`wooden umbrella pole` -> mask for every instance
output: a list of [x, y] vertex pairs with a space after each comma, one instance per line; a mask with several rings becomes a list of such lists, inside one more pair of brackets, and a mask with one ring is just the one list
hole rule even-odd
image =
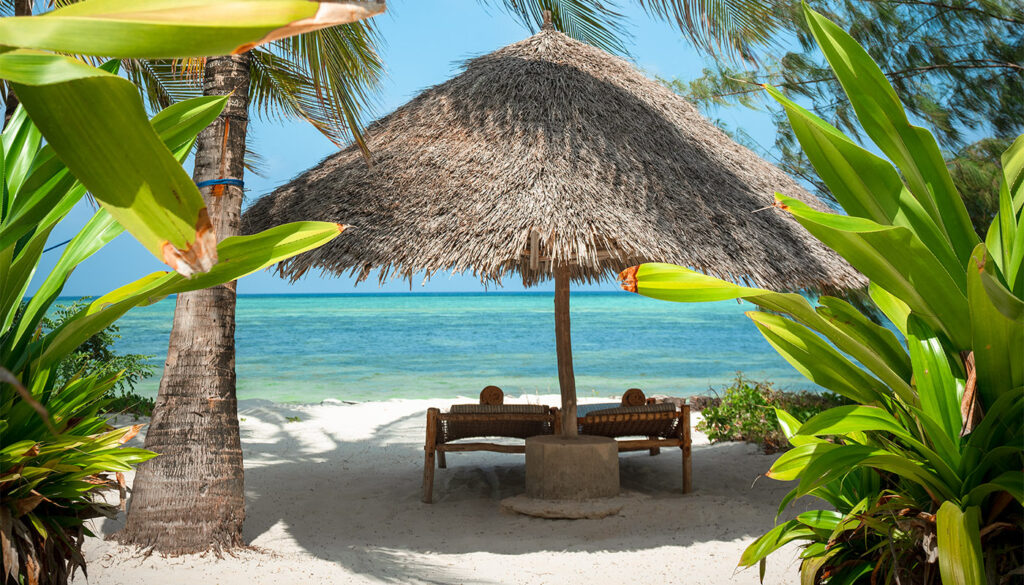
[[577, 435], [577, 407], [575, 381], [573, 369], [570, 326], [570, 272], [567, 266], [555, 268], [555, 326], [558, 372], [562, 405], [562, 435], [568, 437]]

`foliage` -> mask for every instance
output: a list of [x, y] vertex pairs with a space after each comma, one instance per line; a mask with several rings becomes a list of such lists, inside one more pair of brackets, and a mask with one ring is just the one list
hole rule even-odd
[[1000, 154], [1010, 148], [1011, 140], [1000, 138], [987, 138], [972, 143], [962, 148], [947, 161], [951, 176], [961, 194], [972, 223], [981, 238], [986, 238], [988, 228], [999, 207], [999, 187], [1002, 176]]
[[998, 211], [982, 243], [974, 230], [933, 135], [911, 123], [884, 74], [852, 37], [815, 11], [805, 8], [808, 27], [839, 80], [864, 131], [888, 160], [861, 148], [839, 131], [771, 87], [767, 91], [782, 104], [806, 156], [848, 215], [819, 212], [798, 201], [776, 193], [776, 205], [869, 278], [871, 297], [890, 322], [891, 329], [874, 324], [845, 300], [824, 296], [814, 308], [802, 296], [739, 286], [670, 264], [646, 264], [625, 273], [640, 294], [679, 302], [744, 298], [765, 310], [747, 313], [767, 340], [799, 371], [818, 384], [851, 400], [852, 404], [832, 408], [802, 422], [780, 408], [776, 414], [793, 448], [777, 460], [768, 475], [776, 480], [799, 482], [780, 504], [780, 513], [796, 498], [813, 495], [834, 508], [803, 513], [759, 538], [744, 553], [740, 565], [755, 565], [786, 542], [802, 543], [803, 583], [993, 583], [1024, 565], [1024, 374], [1024, 224], [1024, 136], [1018, 137], [1002, 156]]
[[[809, 1], [809, 5], [849, 32], [879, 65], [910, 113], [927, 123], [945, 147], [954, 152], [968, 148], [964, 140], [979, 134], [1001, 140], [1011, 139], [1024, 129], [1024, 8], [1020, 2], [945, 0], [930, 3], [914, 0], [854, 0], [846, 2]], [[725, 106], [765, 107], [759, 83], [774, 84], [790, 97], [802, 100], [814, 114], [852, 136], [861, 135], [852, 104], [819, 52], [797, 2], [776, 4], [779, 27], [795, 35], [798, 48], [771, 45], [756, 67], [740, 67], [722, 62], [704, 71], [704, 75], [692, 81], [670, 80], [670, 87], [700, 104], [705, 111]], [[778, 164], [788, 172], [813, 184], [823, 196], [827, 190], [802, 152], [782, 110], [775, 110], [776, 140], [769, 150]], [[966, 198], [973, 194], [955, 173], [954, 178]]]
[[840, 396], [829, 392], [817, 393], [806, 391], [793, 392], [778, 390], [768, 381], [760, 382], [744, 378], [742, 374], [738, 372], [734, 382], [725, 388], [717, 404], [707, 406], [701, 410], [702, 420], [697, 426], [697, 430], [704, 431], [712, 442], [729, 441], [745, 441], [760, 445], [766, 453], [773, 453], [788, 448], [788, 441], [780, 427], [774, 409], [784, 410], [800, 421], [806, 421], [811, 417], [832, 407], [848, 403]]
[[[63, 385], [75, 377], [93, 376], [104, 378], [120, 373], [113, 389], [122, 390], [133, 390], [138, 381], [152, 376], [154, 368], [148, 361], [155, 356], [136, 354], [117, 354], [113, 347], [117, 339], [121, 338], [118, 326], [114, 322], [88, 339], [60, 362], [54, 372], [56, 385]], [[87, 299], [81, 299], [68, 304], [57, 304], [41, 320], [41, 333], [46, 334], [60, 327], [88, 304]]]
[[[182, 192], [172, 187], [184, 173], [180, 166], [199, 132], [221, 112], [225, 98], [201, 98], [174, 105], [147, 121], [135, 89], [127, 93], [116, 75], [55, 54], [0, 46], [0, 76], [11, 81], [22, 102], [0, 136], [0, 365], [0, 432], [5, 440], [0, 452], [0, 547], [3, 583], [66, 583], [72, 570], [85, 564], [80, 551], [86, 518], [113, 511], [95, 498], [101, 490], [125, 487], [119, 474], [154, 454], [121, 446], [139, 427], [112, 429], [98, 413], [110, 401], [103, 397], [118, 384], [118, 374], [60, 373], [69, 357], [132, 307], [153, 303], [168, 295], [228, 282], [329, 241], [342, 231], [341, 226], [316, 222], [289, 224], [252, 236], [228, 238], [204, 251], [202, 238], [215, 242], [212, 231], [178, 229], [207, 211], [194, 205], [198, 192], [190, 181]], [[255, 42], [269, 32], [284, 34], [295, 15], [317, 9], [311, 2], [260, 1], [260, 8], [292, 6], [300, 13], [265, 12], [252, 20], [233, 12], [231, 22], [250, 26], [226, 35], [193, 35], [195, 24], [173, 6], [152, 17], [136, 2], [132, 22], [103, 11], [133, 8], [133, 3], [85, 2], [47, 22], [27, 18], [12, 26], [9, 19], [0, 19], [2, 42], [30, 47], [36, 38], [41, 48], [82, 52], [83, 44], [98, 43], [106, 50], [173, 56], [176, 46], [219, 53], [224, 42]], [[108, 293], [76, 310], [51, 329], [43, 323], [73, 270], [127, 228], [145, 245], [163, 237], [159, 251], [179, 272], [157, 272]], [[22, 304], [52, 230], [85, 195], [87, 187], [102, 207], [70, 242], [49, 274], [43, 275], [33, 296]], [[215, 3], [197, 0], [189, 4], [198, 14]], [[120, 159], [126, 148], [140, 151]], [[95, 34], [111, 27], [117, 34]], [[82, 122], [81, 114], [97, 117]]]

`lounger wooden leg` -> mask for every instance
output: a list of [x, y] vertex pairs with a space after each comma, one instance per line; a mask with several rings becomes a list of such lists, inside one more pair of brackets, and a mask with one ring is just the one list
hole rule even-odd
[[[649, 449], [650, 456], [655, 456], [659, 454], [660, 454], [660, 447], [655, 446]], [[654, 441], [652, 440], [657, 440], [660, 438], [656, 436], [648, 436], [648, 439]]]
[[440, 410], [435, 408], [429, 408], [427, 414], [425, 452], [423, 487], [423, 494], [422, 501], [425, 503], [432, 503], [432, 496], [436, 447], [437, 425], [437, 418]]
[[438, 467], [442, 469], [446, 469], [446, 456], [445, 451], [437, 450], [437, 455]]
[[692, 492], [691, 446], [690, 417], [690, 405], [682, 405], [681, 434], [682, 468], [683, 494]]

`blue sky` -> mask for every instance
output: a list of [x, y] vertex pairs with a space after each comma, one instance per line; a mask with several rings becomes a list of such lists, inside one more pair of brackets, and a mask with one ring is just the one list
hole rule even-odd
[[[443, 82], [458, 73], [460, 62], [525, 38], [530, 32], [502, 10], [485, 8], [470, 0], [393, 0], [388, 3], [388, 12], [375, 18], [385, 42], [381, 52], [388, 72], [374, 117], [388, 113], [431, 85]], [[333, 153], [337, 148], [307, 124], [254, 119], [249, 126], [250, 143], [265, 157], [264, 177], [246, 175], [247, 196], [251, 202]], [[634, 63], [650, 76], [689, 79], [699, 76], [706, 61], [671, 24], [650, 19], [631, 1], [621, 6], [629, 20], [633, 37], [628, 44]], [[68, 282], [64, 295], [85, 296], [100, 294], [165, 267], [126, 233], [81, 265]], [[409, 292], [409, 281], [395, 281], [378, 288], [375, 278], [356, 287], [350, 278], [308, 276], [293, 285], [264, 272], [252, 275], [238, 282], [240, 294], [265, 293]], [[767, 114], [739, 108], [718, 109], [714, 115], [734, 127], [740, 127], [761, 144], [772, 144], [775, 130]], [[438, 275], [421, 287], [422, 278], [414, 280], [413, 292], [480, 291], [484, 289], [474, 277]], [[51, 242], [61, 242], [73, 236], [93, 211], [83, 203], [54, 231]], [[37, 274], [46, 274], [61, 252], [53, 251], [46, 254]], [[514, 280], [507, 282], [503, 290], [522, 290], [522, 285]], [[587, 287], [593, 290], [614, 290], [613, 282]]]

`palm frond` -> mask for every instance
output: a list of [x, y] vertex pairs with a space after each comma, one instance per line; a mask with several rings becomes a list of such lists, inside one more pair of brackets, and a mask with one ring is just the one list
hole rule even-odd
[[519, 20], [530, 32], [536, 32], [543, 25], [543, 11], [551, 11], [552, 23], [555, 29], [577, 40], [616, 54], [628, 54], [624, 40], [630, 36], [626, 27], [624, 16], [618, 12], [614, 5], [596, 0], [478, 0], [486, 6], [498, 6]]
[[250, 92], [251, 110], [262, 116], [290, 116], [307, 120], [330, 140], [340, 146], [353, 139], [368, 156], [368, 151], [361, 137], [363, 117], [376, 105], [379, 95], [379, 84], [383, 74], [383, 64], [375, 47], [381, 42], [371, 23], [363, 21], [282, 39], [253, 51], [253, 71]]
[[739, 56], [752, 61], [755, 47], [773, 44], [776, 33], [784, 26], [776, 11], [782, 8], [781, 0], [635, 0], [648, 14], [661, 19], [674, 22], [696, 47], [715, 55]]
[[126, 59], [121, 61], [121, 70], [132, 83], [139, 87], [152, 110], [157, 111], [174, 103], [202, 95], [201, 77], [195, 74], [190, 68], [189, 61], [197, 61], [193, 59], [184, 61], [176, 60], [150, 60]]

